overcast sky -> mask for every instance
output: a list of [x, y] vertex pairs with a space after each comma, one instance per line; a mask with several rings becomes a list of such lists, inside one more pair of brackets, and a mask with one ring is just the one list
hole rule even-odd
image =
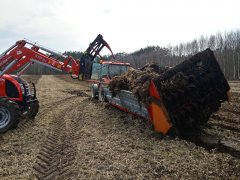
[[166, 46], [170, 44], [174, 45], [183, 42], [190, 41], [202, 35], [208, 35], [226, 31], [235, 30], [240, 28], [240, 0], [133, 0], [0, 0], [0, 53], [12, 45], [18, 40], [26, 38], [62, 52], [66, 50], [77, 51], [83, 51], [87, 48], [89, 44], [98, 34], [102, 34], [104, 38], [110, 45], [114, 53], [119, 52], [131, 52], [150, 45]]

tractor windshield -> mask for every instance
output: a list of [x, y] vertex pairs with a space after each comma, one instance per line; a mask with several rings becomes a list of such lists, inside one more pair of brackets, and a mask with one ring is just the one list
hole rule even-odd
[[93, 63], [92, 68], [92, 72], [91, 79], [98, 79], [103, 76], [110, 76], [108, 77], [113, 78], [115, 76], [121, 75], [122, 74], [128, 71], [129, 67], [130, 67], [129, 65], [119, 64], [103, 64]]
[[109, 77], [112, 78], [112, 77], [120, 75], [128, 71], [129, 66], [127, 65], [112, 64], [110, 65], [109, 66]]

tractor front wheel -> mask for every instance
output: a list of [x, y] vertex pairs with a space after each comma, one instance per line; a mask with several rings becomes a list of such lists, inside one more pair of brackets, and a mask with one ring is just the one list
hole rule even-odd
[[0, 98], [0, 133], [3, 133], [10, 129], [15, 128], [16, 128], [18, 123], [19, 123], [19, 108], [17, 103], [8, 99], [9, 98]]

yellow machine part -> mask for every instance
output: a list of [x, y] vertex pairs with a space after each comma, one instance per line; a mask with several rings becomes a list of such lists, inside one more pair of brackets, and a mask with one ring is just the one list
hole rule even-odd
[[150, 112], [152, 120], [154, 126], [154, 130], [161, 133], [166, 134], [173, 125], [172, 124], [169, 117], [167, 112], [163, 104], [161, 103], [160, 96], [155, 85], [154, 84], [152, 80], [149, 88], [150, 92], [150, 96], [151, 96], [153, 100], [150, 106], [152, 107], [150, 108], [151, 114]]
[[158, 105], [154, 103], [151, 104], [152, 108], [152, 115], [153, 119], [154, 129], [156, 132], [160, 132], [164, 134], [166, 134], [172, 126], [172, 124], [169, 120], [167, 115], [165, 111], [164, 112], [164, 107]]

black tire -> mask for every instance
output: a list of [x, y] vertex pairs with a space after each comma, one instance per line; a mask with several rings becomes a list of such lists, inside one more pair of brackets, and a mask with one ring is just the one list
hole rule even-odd
[[19, 122], [19, 116], [20, 112], [18, 104], [16, 102], [12, 101], [7, 98], [0, 98], [0, 133], [3, 133], [9, 130], [10, 129], [16, 128]]
[[34, 119], [37, 114], [38, 114], [39, 110], [39, 101], [37, 100], [35, 101], [30, 104], [28, 114], [27, 112], [27, 117], [31, 119]]

